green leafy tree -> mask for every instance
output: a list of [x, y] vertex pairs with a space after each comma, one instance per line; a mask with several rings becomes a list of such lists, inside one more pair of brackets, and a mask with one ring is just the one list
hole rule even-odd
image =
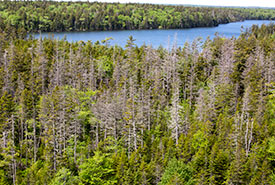
[[160, 185], [170, 185], [177, 184], [188, 185], [195, 184], [195, 182], [193, 179], [192, 173], [192, 169], [187, 165], [183, 162], [174, 158], [171, 160], [170, 160], [165, 170], [161, 179]]
[[90, 158], [80, 166], [81, 171], [80, 169], [79, 177], [81, 181], [81, 184], [85, 184], [98, 185], [103, 184], [110, 185], [115, 184], [118, 182], [115, 178], [115, 171], [112, 165], [113, 162], [109, 156], [98, 151], [96, 151], [94, 157]]
[[72, 172], [70, 170], [63, 167], [64, 168], [62, 168], [57, 172], [55, 176], [52, 180], [50, 184], [51, 185], [66, 185], [75, 184], [75, 185], [80, 183], [77, 177], [73, 176]]

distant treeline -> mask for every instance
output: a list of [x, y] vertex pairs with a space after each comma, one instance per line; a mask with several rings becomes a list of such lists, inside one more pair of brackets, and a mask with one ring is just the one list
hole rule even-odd
[[209, 7], [193, 7], [179, 6], [163, 5], [141, 4], [100, 3], [96, 2], [64, 2], [42, 1], [30, 1], [24, 2], [4, 1], [0, 3], [0, 28], [4, 30], [8, 30], [12, 28], [29, 32], [72, 31], [112, 30], [154, 29], [168, 29], [200, 27], [212, 27], [224, 23], [253, 19], [264, 20], [275, 19], [275, 9], [249, 8], [231, 8]]

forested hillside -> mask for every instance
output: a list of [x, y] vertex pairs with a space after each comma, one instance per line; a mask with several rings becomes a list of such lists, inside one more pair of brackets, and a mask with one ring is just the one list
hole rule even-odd
[[203, 43], [198, 39], [179, 48], [174, 42], [167, 50], [161, 47], [157, 49], [144, 45], [140, 47], [136, 46], [134, 37], [129, 37], [126, 47], [110, 46], [107, 39], [100, 42], [70, 42], [64, 40], [25, 38], [27, 32], [48, 31], [72, 31], [130, 29], [180, 28], [204, 26], [214, 26], [223, 23], [247, 19], [274, 19], [274, 9], [214, 8], [134, 4], [79, 3], [38, 1], [18, 2], [0, 1], [0, 184], [49, 184], [53, 185], [90, 184], [100, 185], [105, 184], [135, 184], [139, 185], [152, 184], [168, 185], [185, 184], [270, 185], [275, 184], [275, 33], [275, 24], [255, 26], [242, 33], [240, 37], [228, 39], [217, 36], [212, 40], [207, 40]]
[[199, 39], [181, 49], [174, 44], [167, 50], [162, 48], [154, 49], [148, 46], [137, 47], [131, 36], [125, 48], [108, 45], [108, 40], [101, 43], [82, 42], [70, 43], [65, 40], [37, 39], [8, 38], [9, 33], [2, 32], [0, 38], [0, 184], [176, 184], [275, 184], [274, 170], [275, 166], [275, 117], [275, 24], [261, 27], [254, 26], [238, 38], [227, 39], [218, 37], [203, 44], [203, 48], [199, 48]]
[[264, 20], [275, 19], [275, 9], [249, 8], [225, 8], [203, 7], [172, 6], [164, 5], [138, 4], [130, 4], [87, 2], [76, 2], [78, 3], [68, 2], [40, 1], [10, 1], [6, 0], [0, 2], [0, 28], [7, 30], [14, 28], [31, 32], [77, 31], [108, 30], [121, 30], [144, 29], [168, 29], [181, 28], [204, 27], [212, 27], [224, 23], [254, 19]]

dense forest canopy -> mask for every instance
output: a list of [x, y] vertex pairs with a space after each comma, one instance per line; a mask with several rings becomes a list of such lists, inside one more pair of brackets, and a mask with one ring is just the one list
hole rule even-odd
[[[275, 24], [257, 26], [253, 26], [238, 37], [229, 39], [217, 36], [212, 40], [206, 40], [202, 47], [199, 39], [178, 48], [175, 43], [167, 50], [161, 47], [155, 49], [145, 45], [136, 47], [134, 38], [130, 37], [125, 47], [107, 45], [109, 41], [95, 42], [69, 42], [65, 40], [25, 38], [26, 30], [35, 31], [35, 26], [30, 29], [35, 12], [55, 12], [42, 7], [62, 8], [72, 6], [86, 7], [84, 5], [121, 7], [121, 12], [134, 5], [94, 3], [21, 2], [1, 2], [1, 17], [0, 46], [0, 184], [63, 184], [126, 184], [158, 184], [162, 185], [175, 184], [256, 184], [275, 184]], [[23, 7], [30, 12], [24, 21], [20, 19], [18, 23], [13, 25], [9, 23], [11, 15]], [[256, 9], [237, 9], [209, 8], [218, 17], [229, 11], [259, 11]], [[137, 5], [141, 10], [148, 11], [157, 7], [170, 9], [186, 9], [181, 6]], [[62, 15], [72, 11], [59, 10], [53, 16]], [[190, 6], [191, 9], [208, 10]], [[58, 17], [56, 21], [66, 22]], [[273, 10], [258, 9], [266, 12]], [[31, 5], [37, 8], [31, 10]], [[8, 16], [3, 16], [4, 11]]]
[[141, 4], [100, 3], [96, 2], [66, 2], [44, 1], [0, 1], [0, 22], [5, 23], [0, 25], [4, 30], [13, 27], [31, 32], [36, 32], [40, 31], [44, 32], [65, 31], [81, 31], [104, 30], [121, 30], [144, 29], [168, 29], [181, 28], [204, 27], [211, 27], [216, 26], [222, 23], [255, 19], [262, 20], [275, 20], [275, 9], [249, 8], [228, 8], [206, 7], [193, 7], [181, 6], [163, 5]]
[[203, 48], [198, 48], [197, 40], [180, 48], [174, 47], [170, 52], [162, 48], [156, 49], [146, 46], [136, 47], [133, 38], [129, 38], [128, 43], [124, 49], [106, 44], [83, 42], [70, 43], [65, 40], [53, 40], [49, 39], [27, 40], [18, 39], [8, 40], [4, 37], [0, 37], [0, 106], [1, 144], [0, 184], [66, 184], [231, 184], [274, 184], [275, 139], [274, 135], [275, 119], [275, 83], [275, 25], [264, 26], [260, 28], [255, 26], [235, 40], [217, 37], [213, 40], [206, 41]]

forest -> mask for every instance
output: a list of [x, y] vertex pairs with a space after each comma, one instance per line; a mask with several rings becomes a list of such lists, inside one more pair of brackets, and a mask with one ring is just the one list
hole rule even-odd
[[[237, 38], [224, 38], [217, 35], [214, 39], [202, 42], [199, 38], [179, 48], [175, 42], [167, 49], [160, 47], [156, 49], [146, 45], [136, 47], [134, 38], [130, 36], [125, 46], [110, 46], [107, 39], [100, 42], [69, 42], [65, 39], [57, 40], [52, 38], [36, 39], [24, 37], [28, 31], [37, 31], [35, 27], [29, 29], [30, 21], [28, 16], [26, 25], [20, 20], [20, 26], [10, 25], [5, 17], [0, 30], [0, 184], [48, 184], [52, 185], [91, 184], [97, 185], [128, 184], [144, 185], [149, 184], [169, 185], [180, 184], [191, 185], [195, 184], [258, 185], [275, 185], [275, 35], [275, 24], [253, 26], [245, 31]], [[49, 7], [57, 2], [32, 2], [1, 3], [2, 12], [12, 12], [19, 8], [20, 3], [29, 4], [24, 9], [36, 5]], [[129, 6], [122, 4], [91, 3], [92, 6]], [[59, 5], [81, 6], [88, 3], [63, 3]], [[140, 5], [137, 7], [159, 7], [160, 5]], [[241, 10], [235, 11], [257, 11], [253, 9]], [[168, 6], [168, 9], [178, 7]]]
[[79, 2], [75, 3], [71, 2], [41, 1], [13, 1], [5, 0], [0, 2], [0, 22], [5, 23], [0, 25], [4, 29], [14, 28], [30, 32], [49, 32], [72, 31], [114, 30], [152, 29], [166, 29], [204, 27], [211, 27], [230, 22], [248, 20], [275, 20], [275, 9], [251, 8], [233, 8], [211, 7], [174, 6], [170, 5], [136, 4], [105, 3], [91, 2]]

